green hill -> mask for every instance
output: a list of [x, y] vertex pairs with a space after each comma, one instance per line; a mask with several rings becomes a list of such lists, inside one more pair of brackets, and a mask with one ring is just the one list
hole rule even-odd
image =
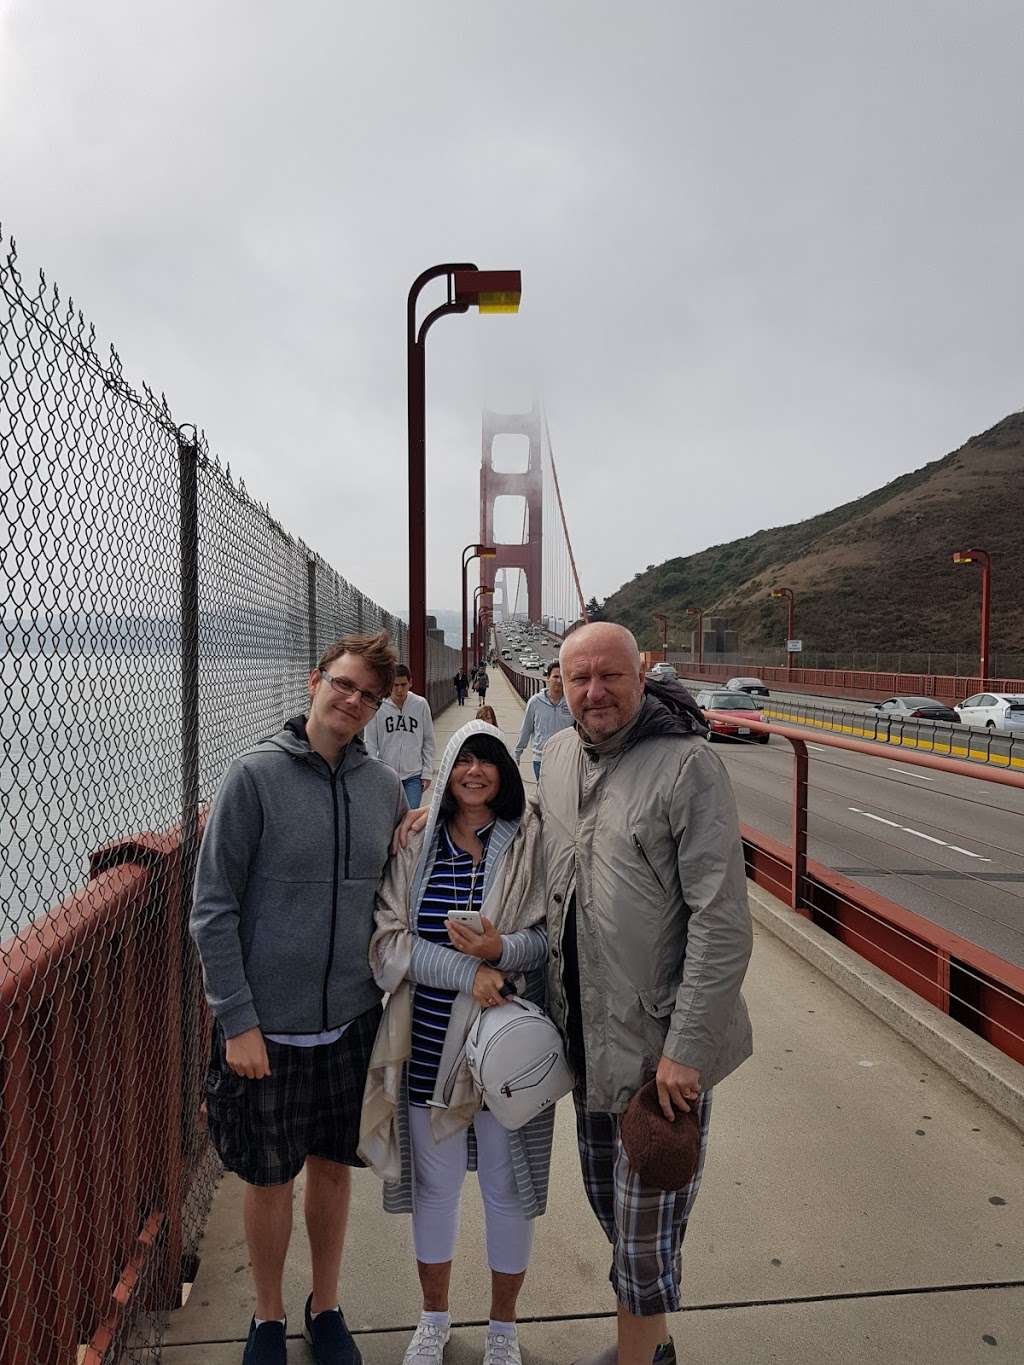
[[785, 635], [785, 603], [770, 597], [772, 587], [790, 586], [797, 596], [797, 633], [807, 650], [951, 651], [977, 648], [979, 571], [952, 566], [951, 552], [976, 545], [993, 554], [992, 648], [995, 654], [1024, 651], [1024, 413], [1015, 413], [951, 453], [859, 499], [796, 524], [774, 528], [648, 568], [605, 600], [604, 615], [631, 628], [645, 648], [660, 643], [660, 629], [652, 619], [654, 611], [667, 614], [680, 638], [686, 628], [685, 607], [700, 606], [739, 632], [743, 652], [753, 657], [761, 647], [782, 645]]

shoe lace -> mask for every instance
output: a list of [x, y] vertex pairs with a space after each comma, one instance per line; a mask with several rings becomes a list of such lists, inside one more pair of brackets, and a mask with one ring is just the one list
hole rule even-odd
[[435, 1360], [440, 1358], [442, 1346], [442, 1335], [439, 1329], [434, 1323], [426, 1322], [421, 1322], [417, 1327], [411, 1343], [408, 1358], [422, 1357], [427, 1360]]
[[487, 1357], [491, 1365], [513, 1365], [515, 1358], [513, 1347], [513, 1339], [504, 1333], [489, 1333]]

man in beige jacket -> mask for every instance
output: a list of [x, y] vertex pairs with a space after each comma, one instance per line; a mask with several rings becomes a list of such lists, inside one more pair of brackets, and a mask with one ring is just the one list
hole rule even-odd
[[[566, 697], [577, 726], [553, 736], [545, 751], [540, 783], [549, 943], [549, 1008], [564, 1034], [577, 1079], [575, 1098], [581, 1163], [588, 1198], [612, 1246], [611, 1282], [618, 1300], [618, 1341], [595, 1360], [603, 1365], [675, 1365], [665, 1314], [680, 1309], [681, 1247], [705, 1157], [712, 1087], [751, 1054], [751, 1026], [740, 991], [752, 938], [735, 804], [724, 767], [705, 741], [706, 726], [689, 693], [678, 684], [646, 683], [635, 638], [621, 626], [597, 622], [573, 633], [562, 646], [560, 659]], [[663, 1192], [644, 1187], [632, 1170], [618, 1137], [618, 1119], [636, 1090], [654, 1076], [666, 1117], [696, 1108], [701, 1135], [701, 1155], [694, 1178], [682, 1192]]]

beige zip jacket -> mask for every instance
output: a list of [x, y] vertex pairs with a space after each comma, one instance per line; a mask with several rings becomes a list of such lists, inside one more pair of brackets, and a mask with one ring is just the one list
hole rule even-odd
[[585, 1042], [587, 1108], [592, 1112], [622, 1112], [637, 1089], [653, 1075], [662, 1054], [699, 1071], [703, 1090], [717, 1084], [752, 1053], [751, 1025], [740, 989], [753, 944], [744, 863], [733, 796], [725, 769], [704, 738], [649, 695], [631, 724], [603, 744], [586, 746], [576, 728], [554, 735], [545, 749], [539, 792], [542, 813], [549, 939], [549, 1009], [561, 1029], [567, 1029], [562, 944], [567, 907], [575, 893], [582, 1029]]

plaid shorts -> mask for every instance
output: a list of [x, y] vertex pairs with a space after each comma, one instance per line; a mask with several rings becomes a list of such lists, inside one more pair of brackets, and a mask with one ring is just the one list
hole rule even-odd
[[363, 1098], [369, 1061], [382, 1013], [380, 1004], [357, 1017], [335, 1043], [314, 1047], [301, 1047], [266, 1041], [271, 1074], [259, 1081], [239, 1077], [227, 1067], [224, 1037], [219, 1026], [214, 1029], [210, 1062], [205, 1084], [209, 1133], [224, 1166], [248, 1183], [261, 1186], [284, 1185], [299, 1173], [309, 1155], [356, 1167], [365, 1165], [356, 1155]]
[[666, 1192], [643, 1186], [633, 1171], [619, 1137], [619, 1115], [604, 1113], [586, 1113], [580, 1093], [575, 1093], [578, 1141], [583, 1178], [588, 1199], [612, 1247], [612, 1263], [609, 1278], [618, 1301], [634, 1316], [648, 1316], [679, 1311], [681, 1304], [681, 1252], [687, 1224], [700, 1184], [706, 1154], [712, 1091], [703, 1091], [696, 1103], [700, 1124], [700, 1150], [696, 1170], [690, 1183], [680, 1191]]

